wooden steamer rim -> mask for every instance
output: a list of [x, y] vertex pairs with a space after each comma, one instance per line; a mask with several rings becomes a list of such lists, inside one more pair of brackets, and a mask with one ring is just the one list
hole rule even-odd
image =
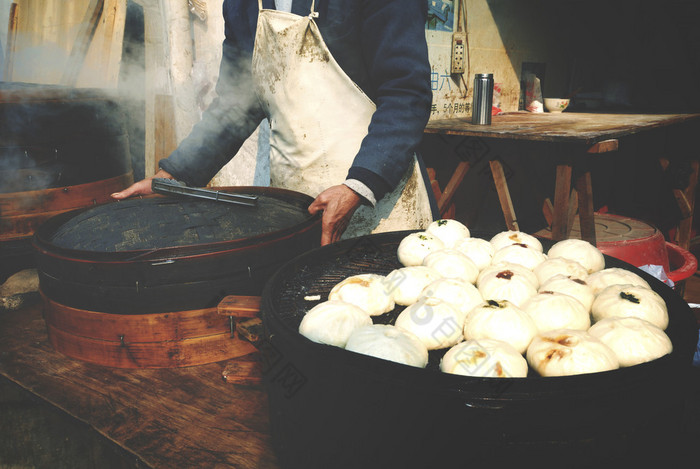
[[257, 351], [253, 344], [240, 338], [234, 327], [234, 319], [257, 317], [257, 308], [247, 306], [246, 297], [225, 297], [218, 307], [174, 312], [132, 315], [96, 312], [70, 307], [52, 300], [42, 293], [44, 317], [50, 343], [56, 351], [72, 358], [95, 364], [120, 368], [165, 368], [193, 366], [216, 362], [246, 355]]
[[110, 178], [76, 185], [39, 190], [8, 193], [0, 193], [0, 226], [2, 230], [0, 241], [6, 241], [30, 238], [42, 223], [55, 216], [72, 210], [84, 208], [110, 202], [112, 193], [123, 189], [133, 183], [133, 174], [130, 172]]

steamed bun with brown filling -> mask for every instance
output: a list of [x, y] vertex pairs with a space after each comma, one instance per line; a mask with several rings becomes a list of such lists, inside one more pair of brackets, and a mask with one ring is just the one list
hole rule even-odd
[[361, 327], [354, 331], [348, 339], [345, 349], [350, 351], [416, 367], [424, 368], [428, 362], [428, 351], [424, 344], [413, 334], [391, 325], [376, 324]]
[[640, 286], [649, 289], [651, 289], [650, 285], [639, 275], [631, 271], [621, 268], [614, 267], [601, 270], [592, 274], [586, 279], [587, 283], [591, 286], [595, 295], [598, 295], [602, 290], [611, 285], [620, 285], [624, 284]]
[[586, 268], [576, 261], [564, 258], [548, 258], [533, 269], [533, 271], [537, 277], [540, 285], [544, 283], [551, 278], [557, 275], [563, 275], [572, 278], [586, 280], [589, 274]]
[[528, 246], [541, 252], [543, 252], [543, 248], [541, 243], [535, 236], [519, 231], [509, 230], [498, 233], [490, 239], [490, 241], [496, 251], [504, 247], [514, 244], [523, 244]]
[[598, 339], [586, 331], [567, 329], [558, 329], [536, 335], [527, 349], [526, 358], [531, 367], [542, 376], [564, 376], [600, 372], [612, 370], [619, 368], [619, 361], [613, 350]]
[[444, 244], [440, 239], [435, 236], [423, 231], [411, 233], [406, 236], [401, 240], [397, 249], [397, 256], [400, 263], [404, 266], [420, 266], [427, 255], [431, 252], [445, 248]]
[[527, 362], [523, 356], [509, 344], [502, 341], [490, 339], [481, 339], [462, 342], [449, 349], [441, 359], [440, 368], [442, 372], [468, 376], [505, 378], [526, 377], [528, 372]]
[[573, 260], [584, 266], [589, 274], [602, 270], [605, 266], [605, 261], [603, 253], [596, 247], [584, 240], [576, 239], [567, 239], [555, 243], [548, 251], [548, 258], [557, 258], [561, 257]]
[[574, 297], [582, 303], [586, 309], [589, 312], [595, 298], [592, 288], [588, 285], [586, 281], [581, 279], [573, 278], [559, 274], [551, 278], [539, 287], [539, 291], [549, 291], [561, 293]]
[[453, 219], [441, 219], [431, 222], [425, 231], [441, 240], [446, 248], [453, 248], [457, 243], [466, 238], [470, 238], [470, 231], [465, 225], [458, 221]]
[[397, 328], [411, 332], [423, 342], [429, 351], [451, 347], [463, 339], [462, 332], [464, 321], [464, 315], [450, 304], [437, 298], [426, 297], [407, 307], [400, 313], [395, 322]]
[[299, 327], [299, 333], [314, 342], [341, 347], [345, 347], [347, 341], [351, 334], [358, 328], [372, 324], [372, 320], [368, 313], [357, 306], [349, 303], [335, 300], [321, 303], [315, 306], [304, 315]]
[[492, 258], [492, 264], [509, 263], [519, 264], [533, 271], [533, 269], [546, 260], [546, 256], [541, 251], [524, 244], [512, 244], [496, 250]]
[[647, 288], [635, 285], [611, 285], [600, 292], [593, 303], [591, 313], [594, 323], [608, 317], [636, 317], [647, 320], [663, 330], [668, 326], [669, 318], [665, 302], [659, 294]]
[[618, 358], [621, 368], [647, 362], [671, 353], [673, 349], [672, 342], [662, 329], [645, 320], [635, 317], [608, 317], [596, 323], [589, 329], [589, 333], [599, 339], [613, 350]]
[[537, 327], [530, 316], [515, 305], [506, 301], [498, 301], [490, 300], [468, 312], [464, 325], [464, 336], [467, 340], [474, 339], [491, 339], [500, 340], [508, 343], [520, 353], [524, 353], [530, 342], [537, 332]]
[[423, 265], [429, 267], [433, 268], [439, 272], [442, 277], [461, 279], [470, 283], [474, 283], [479, 273], [479, 270], [472, 260], [460, 251], [453, 249], [441, 249], [428, 254], [423, 261]]
[[406, 306], [414, 303], [417, 301], [425, 287], [436, 280], [442, 277], [435, 269], [425, 266], [410, 266], [393, 270], [386, 276], [385, 283], [388, 290], [393, 297], [396, 304]]
[[362, 309], [372, 316], [383, 314], [392, 310], [395, 306], [393, 297], [387, 286], [384, 276], [370, 273], [368, 274], [359, 274], [348, 277], [337, 284], [332, 288], [328, 296], [328, 300], [339, 300], [354, 304]]
[[537, 293], [537, 289], [525, 275], [518, 274], [515, 270], [508, 268], [500, 270], [494, 270], [490, 274], [479, 279], [478, 284], [479, 291], [485, 300], [506, 300], [511, 303], [519, 306], [529, 298]]
[[481, 270], [477, 279], [476, 285], [479, 286], [483, 280], [491, 277], [505, 270], [509, 270], [518, 275], [527, 279], [536, 290], [539, 286], [539, 281], [533, 271], [519, 264], [507, 263], [501, 263], [499, 264], [492, 264]]

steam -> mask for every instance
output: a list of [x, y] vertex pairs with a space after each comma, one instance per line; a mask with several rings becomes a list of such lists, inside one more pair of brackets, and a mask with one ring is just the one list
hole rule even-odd
[[58, 149], [40, 149], [18, 146], [1, 146], [0, 151], [0, 193], [19, 192], [41, 190], [60, 184], [63, 172], [58, 161]]
[[[158, 53], [154, 59], [146, 55], [144, 41], [145, 19], [149, 19], [150, 37], [160, 33], [165, 38], [169, 33], [161, 18], [164, 12], [148, 3], [129, 1], [127, 5], [127, 23], [125, 28], [123, 53], [120, 64], [118, 86], [114, 91], [120, 97], [120, 103], [130, 120], [129, 138], [131, 142], [132, 162], [135, 180], [144, 177], [145, 143], [145, 112], [147, 90], [160, 90], [174, 95], [176, 110], [182, 114], [182, 109], [192, 109], [190, 124], [183, 124], [179, 118], [170, 124], [177, 127], [176, 135], [186, 135], [191, 125], [196, 125], [199, 138], [189, 139], [189, 149], [186, 153], [194, 158], [185, 164], [194, 167], [200, 165], [194, 159], [202, 145], [215, 149], [217, 156], [211, 168], [206, 168], [202, 174], [212, 177], [221, 166], [228, 162], [257, 127], [262, 118], [257, 99], [249, 83], [216, 83], [215, 73], [206, 64], [213, 64], [220, 56], [209, 56], [209, 62], [193, 60], [191, 69], [175, 84], [171, 71], [175, 65]], [[56, 169], [56, 160], [68, 155], [71, 151], [41, 135], [41, 127], [36, 123], [50, 123], [52, 117], [61, 123], [61, 117], [49, 115], [56, 110], [28, 103], [24, 106], [17, 105], [10, 111], [0, 96], [0, 192], [35, 190], [69, 184], [67, 168], [61, 168], [52, 176], [43, 170]], [[66, 89], [50, 83], [58, 83], [68, 62], [69, 52], [54, 42], [35, 47], [25, 47], [31, 40], [18, 32], [16, 43], [18, 47], [13, 57], [13, 81], [0, 82], [0, 93], [36, 89]], [[79, 82], [81, 87], [89, 84], [100, 89], [104, 84], [102, 71], [90, 68], [90, 63], [86, 60], [81, 71]], [[7, 21], [11, 0], [0, 0], [0, 41], [7, 37]], [[221, 73], [232, 77], [234, 70], [224, 68]], [[250, 63], [234, 64], [231, 68], [250, 67]], [[207, 20], [213, 23], [223, 19], [212, 15]], [[180, 27], [187, 18], [173, 18]], [[44, 155], [51, 152], [55, 160], [49, 161]], [[212, 109], [198, 115], [213, 102]], [[30, 147], [42, 147], [42, 151], [35, 151]], [[149, 74], [145, 73], [148, 60]], [[201, 179], [197, 185], [206, 185]], [[153, 60], [164, 62], [153, 64]], [[218, 138], [224, 133], [225, 139]]]

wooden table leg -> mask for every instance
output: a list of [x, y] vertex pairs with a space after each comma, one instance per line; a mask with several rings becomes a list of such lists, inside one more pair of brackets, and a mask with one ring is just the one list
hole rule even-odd
[[572, 168], [571, 164], [559, 164], [556, 169], [555, 189], [554, 200], [554, 210], [552, 222], [552, 240], [559, 241], [567, 238], [568, 233], [566, 233], [568, 225], [568, 210], [571, 188], [571, 184]]
[[567, 214], [567, 222], [565, 234], [565, 238], [569, 238], [572, 231], [573, 227], [578, 211], [579, 206], [578, 197], [578, 193], [575, 188], [571, 190], [571, 191], [568, 209]]
[[499, 160], [492, 160], [489, 162], [494, 182], [498, 194], [499, 200], [504, 216], [506, 225], [509, 230], [515, 231], [519, 231], [519, 227], [510, 195], [502, 165]]
[[461, 161], [457, 166], [453, 174], [447, 184], [438, 202], [438, 209], [441, 215], [447, 211], [452, 199], [463, 180], [470, 167], [469, 163], [465, 161]]
[[700, 164], [696, 159], [691, 162], [691, 172], [688, 186], [683, 192], [688, 205], [689, 212], [688, 216], [682, 219], [679, 224], [676, 236], [677, 243], [682, 248], [688, 250], [690, 246], [695, 200], [695, 193], [698, 180], [698, 173]]
[[577, 177], [575, 183], [575, 187], [578, 194], [578, 201], [580, 228], [582, 239], [589, 242], [595, 246], [596, 244], [596, 238], [592, 190], [591, 175], [588, 170]]

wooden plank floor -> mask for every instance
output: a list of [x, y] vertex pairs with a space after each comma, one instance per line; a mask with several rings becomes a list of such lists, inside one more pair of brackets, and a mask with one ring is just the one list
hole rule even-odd
[[[49, 342], [39, 303], [18, 311], [2, 313], [0, 327], [0, 381], [4, 380], [5, 387], [13, 383], [77, 421], [82, 422], [113, 445], [132, 455], [133, 467], [171, 468], [201, 467], [272, 468], [278, 467], [270, 442], [266, 394], [260, 386], [237, 386], [224, 381], [222, 375], [226, 362], [183, 368], [157, 369], [118, 369], [89, 364], [68, 358], [54, 351]], [[0, 454], [0, 467], [9, 467], [3, 463], [4, 455]], [[74, 463], [65, 467], [91, 467]], [[26, 463], [11, 467], [27, 467]], [[11, 437], [11, 427], [5, 427]]]

